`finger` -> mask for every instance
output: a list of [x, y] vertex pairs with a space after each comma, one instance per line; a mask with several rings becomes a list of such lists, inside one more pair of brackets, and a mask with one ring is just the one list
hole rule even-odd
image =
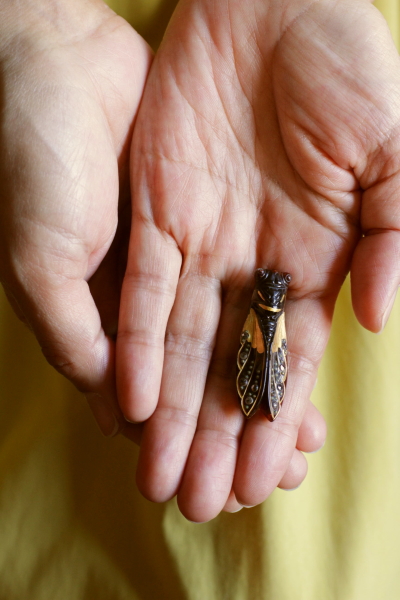
[[307, 474], [308, 469], [308, 465], [307, 460], [301, 451], [295, 449], [287, 469], [284, 475], [280, 481], [278, 485], [279, 488], [287, 490], [291, 490], [295, 489], [301, 485]]
[[[293, 424], [291, 440], [283, 428], [275, 434], [265, 430], [266, 424], [272, 425], [260, 413], [246, 423], [244, 437], [240, 440], [244, 421], [238, 405], [235, 381], [236, 375], [236, 362], [240, 333], [247, 311], [248, 302], [247, 291], [236, 284], [224, 300], [218, 339], [209, 373], [206, 390], [198, 422], [197, 431], [193, 441], [177, 501], [181, 511], [190, 521], [204, 522], [214, 518], [225, 506], [233, 485], [238, 504], [249, 505], [259, 504], [276, 487], [286, 471], [296, 444], [298, 430], [306, 408], [308, 396], [314, 385], [316, 373], [316, 365], [322, 354], [327, 339], [332, 309], [321, 308], [319, 302], [304, 300], [292, 303], [288, 325], [294, 339], [298, 339], [297, 350], [315, 358], [315, 366], [310, 364], [311, 359], [297, 357], [292, 347], [290, 381], [296, 380], [296, 371], [301, 400], [297, 405], [297, 421]], [[274, 455], [274, 437], [281, 438], [286, 454], [284, 458]], [[307, 309], [314, 313], [311, 322], [316, 326], [305, 335], [304, 329], [310, 320]], [[254, 494], [238, 496], [250, 480]], [[261, 448], [264, 462], [254, 467], [254, 457], [260, 454]], [[315, 424], [308, 429], [317, 430], [321, 426], [314, 412]], [[305, 445], [314, 449], [316, 444], [312, 440], [304, 441]], [[257, 430], [260, 435], [247, 434], [248, 428]], [[250, 475], [245, 469], [254, 469]], [[261, 420], [262, 428], [256, 425]], [[238, 455], [242, 457], [240, 466]], [[319, 320], [317, 306], [320, 312]]]
[[[355, 250], [351, 267], [351, 284], [353, 305], [356, 316], [362, 325], [373, 332], [380, 332], [387, 322], [400, 282], [400, 170], [398, 158], [400, 149], [400, 137], [398, 133], [398, 117], [396, 113], [385, 115], [396, 119], [392, 132], [385, 131], [385, 139], [375, 150], [370, 150], [366, 166], [361, 174], [357, 172], [363, 192], [360, 220], [363, 235]], [[392, 84], [398, 88], [400, 81]]]
[[[308, 467], [307, 462], [301, 452], [316, 452], [323, 446], [326, 438], [326, 423], [322, 415], [312, 402], [308, 401], [304, 417], [299, 429], [296, 448], [293, 454], [288, 467], [278, 486], [283, 489], [293, 489], [299, 486], [306, 476]], [[232, 489], [225, 506], [222, 511], [229, 512], [238, 512], [242, 507], [237, 500]]]
[[223, 508], [224, 513], [225, 512], [232, 513], [238, 512], [244, 507], [238, 503], [234, 493], [232, 489], [231, 492], [225, 505]]
[[[300, 485], [307, 475], [308, 465], [307, 461], [302, 452], [297, 449], [295, 449], [287, 469], [278, 486], [280, 489], [291, 490], [296, 489]], [[233, 490], [232, 490], [222, 511], [233, 513], [237, 512], [243, 508], [243, 507], [237, 500]], [[307, 422], [308, 418], [307, 415], [307, 411], [303, 422]], [[303, 426], [303, 423], [299, 431], [300, 432]]]
[[13, 283], [8, 282], [7, 287], [12, 290], [13, 297], [18, 299], [18, 305], [27, 322], [39, 341], [42, 351], [49, 363], [74, 383], [76, 387], [86, 395], [90, 407], [103, 434], [108, 436], [115, 435], [125, 423], [117, 403], [114, 385], [114, 344], [105, 334], [102, 328], [100, 317], [86, 281], [53, 274], [48, 271], [37, 268], [25, 261], [24, 275], [20, 273], [18, 280], [14, 278]]
[[370, 231], [365, 237], [361, 239], [354, 253], [351, 270], [351, 281], [352, 299], [354, 311], [360, 323], [367, 329], [376, 333], [382, 331], [390, 315], [400, 283], [400, 231], [385, 230], [387, 231]]
[[307, 404], [306, 410], [298, 432], [296, 447], [299, 450], [303, 452], [312, 453], [321, 449], [325, 442], [327, 433], [327, 426], [324, 418], [320, 412], [313, 403], [309, 400]]
[[164, 357], [164, 342], [167, 323], [174, 301], [181, 263], [181, 255], [175, 244], [168, 236], [164, 235], [153, 225], [135, 217], [133, 223], [127, 268], [122, 288], [118, 335], [117, 340], [117, 386], [120, 405], [125, 417], [131, 422], [140, 422], [148, 419], [155, 409], [159, 396]]
[[327, 342], [333, 309], [333, 298], [311, 299], [304, 298], [300, 300], [287, 302], [287, 325], [289, 356], [289, 372], [285, 399], [278, 417], [271, 424], [260, 411], [247, 424], [243, 435], [233, 487], [238, 501], [244, 505], [256, 505], [264, 501], [278, 485], [287, 469], [297, 443], [299, 429], [305, 415], [308, 400], [315, 383], [318, 366]]
[[137, 473], [137, 480], [139, 488], [146, 497], [154, 501], [164, 501], [174, 496], [177, 492], [196, 428], [198, 415], [202, 401], [209, 364], [214, 345], [220, 310], [220, 283], [218, 279], [189, 271], [182, 275], [178, 286], [176, 299], [168, 324], [165, 345], [164, 371], [158, 405], [150, 420], [145, 426]]
[[207, 384], [195, 434], [178, 495], [178, 504], [182, 514], [191, 521], [202, 522], [209, 521], [219, 514], [226, 504], [231, 493], [244, 419], [238, 404], [235, 382], [236, 376], [236, 362], [240, 333], [246, 315], [248, 303], [248, 291], [241, 285], [232, 285], [224, 298], [217, 343], [209, 371]]

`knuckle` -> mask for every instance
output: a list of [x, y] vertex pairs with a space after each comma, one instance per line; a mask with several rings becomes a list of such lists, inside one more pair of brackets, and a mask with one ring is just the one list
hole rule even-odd
[[165, 350], [167, 354], [183, 356], [186, 359], [201, 362], [208, 363], [210, 362], [213, 349], [213, 343], [208, 339], [203, 339], [195, 335], [181, 334], [173, 334], [172, 332], [168, 332], [165, 339]]
[[175, 423], [181, 425], [190, 430], [196, 431], [197, 423], [197, 414], [196, 414], [188, 408], [182, 407], [158, 407], [155, 414], [154, 413], [154, 418], [171, 423]]
[[319, 365], [320, 360], [308, 357], [298, 354], [294, 353], [289, 350], [289, 367], [291, 371], [295, 371], [301, 374], [314, 377]]
[[238, 448], [238, 436], [235, 434], [225, 430], [217, 429], [207, 428], [205, 429], [199, 429], [197, 432], [197, 438], [206, 441], [208, 445], [213, 445], [217, 447], [223, 447], [236, 452]]
[[275, 420], [272, 424], [272, 428], [279, 434], [287, 438], [295, 444], [297, 440], [298, 435], [299, 423], [294, 419], [284, 415], [279, 415], [279, 418]]
[[157, 296], [166, 296], [175, 297], [175, 291], [176, 285], [172, 278], [166, 273], [153, 271], [149, 273], [137, 272], [128, 269], [125, 274], [124, 285], [127, 285], [131, 291], [146, 291], [146, 293], [151, 293]]
[[132, 330], [126, 329], [122, 329], [118, 331], [118, 342], [122, 341], [130, 345], [135, 345], [144, 347], [157, 348], [162, 348], [164, 344], [164, 337], [157, 333], [146, 328], [147, 329], [136, 329]]

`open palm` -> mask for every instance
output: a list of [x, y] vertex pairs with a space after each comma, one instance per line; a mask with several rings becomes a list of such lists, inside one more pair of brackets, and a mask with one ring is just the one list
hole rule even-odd
[[[178, 493], [179, 506], [188, 519], [205, 522], [226, 506], [253, 505], [265, 499], [277, 485], [292, 487], [306, 476], [306, 462], [301, 452], [319, 447], [325, 435], [323, 419], [308, 401], [329, 333], [335, 300], [347, 272], [352, 268], [354, 310], [363, 325], [374, 331], [380, 330], [400, 279], [395, 259], [399, 251], [398, 154], [400, 147], [400, 70], [398, 57], [383, 19], [368, 2], [294, 2], [286, 12], [280, 3], [245, 2], [185, 1], [177, 9], [151, 71], [134, 134], [131, 162], [133, 213], [130, 250], [123, 291], [117, 349], [119, 398], [125, 416], [134, 422], [149, 419], [144, 428], [138, 472], [139, 487], [151, 500], [162, 501]], [[287, 306], [289, 377], [286, 398], [278, 418], [272, 424], [261, 414], [244, 423], [235, 394], [235, 368], [240, 332], [247, 312], [256, 267], [270, 268], [292, 273]]]

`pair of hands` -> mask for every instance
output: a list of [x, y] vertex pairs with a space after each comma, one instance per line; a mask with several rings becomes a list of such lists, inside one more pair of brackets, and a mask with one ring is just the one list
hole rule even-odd
[[[85, 393], [104, 434], [121, 433], [141, 443], [137, 480], [142, 493], [151, 500], [164, 501], [176, 495], [183, 515], [196, 522], [210, 520], [222, 510], [233, 511], [262, 502], [276, 487], [293, 488], [303, 481], [308, 467], [303, 453], [317, 450], [325, 440], [325, 421], [309, 399], [329, 333], [336, 296], [347, 273], [351, 270], [354, 311], [362, 325], [374, 332], [383, 329], [400, 282], [400, 205], [399, 190], [400, 62], [385, 22], [367, 0], [293, 0], [289, 1], [181, 0], [153, 63], [149, 48], [133, 29], [98, 0], [74, 3], [61, 0], [34, 0], [23, 12], [1, 0], [2, 123], [0, 153], [0, 279], [17, 314], [33, 330], [48, 361]], [[236, 400], [235, 373], [239, 337], [251, 295], [254, 269], [263, 265], [293, 274], [287, 308], [290, 379], [279, 419], [271, 423], [259, 414], [245, 424]]]

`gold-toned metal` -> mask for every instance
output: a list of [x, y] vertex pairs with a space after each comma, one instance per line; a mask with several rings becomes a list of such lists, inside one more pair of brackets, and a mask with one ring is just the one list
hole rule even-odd
[[285, 316], [283, 312], [282, 313], [277, 322], [276, 329], [271, 348], [271, 350], [273, 353], [278, 351], [278, 348], [281, 347], [282, 340], [286, 340]]
[[267, 310], [271, 312], [281, 312], [281, 309], [272, 307], [269, 307], [262, 304], [259, 304], [259, 306], [265, 310]]

